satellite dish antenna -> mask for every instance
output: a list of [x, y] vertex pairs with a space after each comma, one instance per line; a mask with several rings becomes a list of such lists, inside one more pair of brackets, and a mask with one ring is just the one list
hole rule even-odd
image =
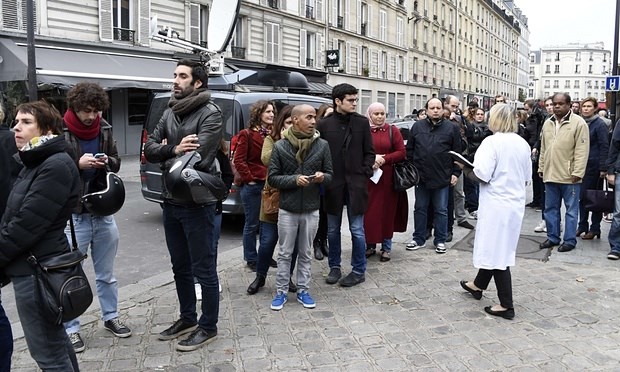
[[149, 24], [149, 33], [151, 38], [160, 42], [167, 43], [186, 50], [198, 55], [207, 62], [208, 70], [211, 75], [224, 75], [224, 59], [221, 53], [225, 51], [232, 37], [240, 11], [240, 0], [213, 0], [209, 12], [209, 17], [207, 33], [206, 47], [188, 40], [180, 38], [178, 33], [167, 26], [159, 30], [157, 23], [157, 14], [152, 17]]

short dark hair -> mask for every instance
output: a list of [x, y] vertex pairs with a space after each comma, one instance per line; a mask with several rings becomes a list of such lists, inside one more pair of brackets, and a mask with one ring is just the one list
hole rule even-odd
[[67, 95], [67, 106], [75, 112], [84, 110], [89, 107], [93, 108], [97, 111], [106, 111], [109, 107], [109, 100], [108, 95], [105, 91], [99, 84], [90, 82], [80, 82], [70, 89]]
[[333, 87], [332, 92], [332, 97], [334, 108], [336, 104], [335, 100], [338, 99], [342, 101], [343, 101], [346, 95], [357, 95], [359, 90], [352, 85], [347, 83], [342, 83]]
[[471, 108], [478, 108], [479, 106], [478, 102], [474, 101], [470, 101], [468, 104], [468, 107]]
[[563, 96], [565, 99], [567, 104], [572, 105], [572, 100], [569, 94], [565, 92], [560, 92], [556, 93], [551, 97], [552, 101], [558, 96]]
[[50, 133], [58, 135], [62, 134], [62, 117], [59, 112], [54, 106], [43, 100], [33, 102], [23, 103], [16, 107], [16, 112], [20, 113], [30, 114], [34, 116], [37, 122], [38, 129], [43, 133], [52, 132]]
[[192, 84], [200, 80], [202, 84], [202, 88], [208, 88], [208, 75], [205, 68], [204, 64], [200, 62], [187, 59], [183, 59], [178, 62], [177, 66], [181, 65], [190, 67], [192, 70]]

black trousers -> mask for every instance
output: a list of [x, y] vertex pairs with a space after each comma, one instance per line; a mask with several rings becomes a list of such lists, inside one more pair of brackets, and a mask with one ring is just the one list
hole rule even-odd
[[327, 242], [327, 214], [324, 209], [324, 196], [320, 197], [319, 219], [319, 223], [316, 235], [315, 236], [314, 241], [320, 241]]
[[502, 307], [507, 308], [513, 308], [511, 277], [510, 270], [508, 266], [505, 270], [493, 269], [494, 270], [483, 269], [479, 269], [478, 273], [474, 281], [474, 285], [482, 290], [486, 290], [491, 279], [494, 278], [499, 300]]

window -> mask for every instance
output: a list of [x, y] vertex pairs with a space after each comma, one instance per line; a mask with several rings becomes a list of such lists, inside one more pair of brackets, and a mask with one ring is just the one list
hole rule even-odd
[[401, 117], [403, 117], [405, 112], [405, 94], [403, 93], [397, 93], [396, 100], [396, 110], [397, 114]]
[[575, 72], [576, 74], [580, 74], [581, 73], [580, 70], [580, 65], [578, 64], [576, 65], [575, 66]]
[[244, 32], [245, 24], [244, 26], [245, 18], [240, 16], [237, 21], [231, 42], [231, 52], [233, 58], [246, 59], [246, 51], [244, 46], [245, 42]]
[[548, 74], [552, 73], [551, 72], [550, 67], [550, 65], [546, 65], [545, 69], [545, 73]]
[[387, 106], [387, 93], [384, 91], [378, 91], [377, 94], [377, 102], [382, 103], [386, 108]]
[[555, 65], [554, 68], [554, 72], [555, 74], [559, 74], [560, 72], [560, 67], [559, 65]]
[[570, 88], [570, 80], [565, 80], [565, 83], [564, 88]]
[[387, 52], [381, 52], [380, 60], [379, 63], [379, 67], [380, 77], [387, 80], [388, 64]]
[[415, 58], [414, 56], [413, 61], [413, 81], [418, 81], [418, 58]]
[[555, 61], [559, 61], [560, 59], [560, 53], [558, 53], [560, 52], [556, 53], [555, 57]]
[[553, 88], [559, 88], [559, 80], [554, 80], [553, 84]]
[[279, 63], [280, 47], [280, 30], [278, 24], [270, 23], [265, 23], [265, 35], [266, 43], [265, 54], [266, 62], [273, 63]]
[[[0, 1], [1, 7], [0, 12], [2, 15], [2, 21], [0, 29], [5, 29], [9, 30], [26, 32], [27, 28], [27, 23], [26, 2], [23, 0], [21, 7], [17, 5], [19, 1], [15, 0], [3, 0]], [[35, 29], [38, 30], [36, 17], [37, 13], [37, 1], [34, 1]]]
[[402, 47], [404, 44], [404, 36], [403, 38], [404, 30], [404, 23], [402, 18], [397, 18], [397, 25], [396, 42], [397, 46]]
[[544, 88], [550, 88], [550, 80], [544, 80]]
[[315, 63], [316, 39], [316, 34], [307, 31], [302, 29], [300, 32], [300, 67], [314, 67]]
[[588, 74], [592, 74], [593, 72], [593, 65], [589, 65], [588, 70]]
[[[114, 40], [134, 42], [134, 35], [135, 31], [131, 29], [131, 13], [132, 7], [131, 0], [112, 0], [112, 13], [114, 36]], [[191, 25], [189, 30], [192, 30]], [[190, 4], [196, 6], [196, 4]]]
[[361, 107], [366, 108], [372, 103], [372, 91], [370, 90], [361, 90], [361, 98], [360, 105]]
[[574, 84], [573, 87], [577, 89], [581, 88], [580, 87], [580, 81], [578, 80], [574, 80]]
[[379, 15], [380, 13], [380, 30], [379, 37], [381, 41], [386, 41], [386, 34], [387, 24], [386, 26], [387, 20], [387, 15], [385, 11], [381, 10], [380, 9]]
[[576, 61], [581, 61], [581, 54], [580, 52], [576, 52], [575, 62]]
[[535, 56], [536, 55], [532, 54], [530, 56], [530, 61], [531, 63], [535, 63]]

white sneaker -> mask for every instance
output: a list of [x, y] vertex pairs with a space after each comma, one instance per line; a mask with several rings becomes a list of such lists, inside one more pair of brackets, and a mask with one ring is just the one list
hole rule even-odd
[[195, 292], [197, 301], [198, 301], [202, 300], [202, 296], [201, 285], [199, 283], [195, 283]]
[[469, 218], [475, 220], [477, 220], [478, 215], [477, 211], [477, 210], [470, 213], [469, 214]]
[[411, 251], [417, 250], [425, 247], [425, 243], [420, 245], [414, 240], [413, 240], [406, 244], [406, 250]]
[[222, 287], [220, 283], [219, 286], [219, 293], [222, 293]]
[[547, 232], [546, 226], [546, 222], [543, 220], [534, 228], [534, 232], [540, 233], [545, 232]]
[[441, 254], [446, 253], [446, 251], [447, 251], [444, 243], [438, 243], [435, 249], [436, 253]]

